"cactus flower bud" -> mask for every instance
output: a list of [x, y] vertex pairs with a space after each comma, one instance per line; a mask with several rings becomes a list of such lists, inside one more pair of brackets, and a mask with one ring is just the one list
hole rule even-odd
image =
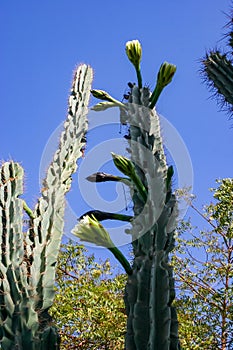
[[87, 177], [86, 179], [91, 182], [103, 182], [110, 181], [121, 182], [125, 184], [126, 185], [131, 186], [131, 182], [130, 178], [126, 178], [110, 174], [109, 174], [102, 172], [97, 172]]
[[176, 71], [176, 66], [167, 62], [164, 62], [160, 67], [157, 77], [156, 87], [155, 88], [150, 98], [150, 108], [153, 109], [161, 93], [165, 86], [166, 86], [171, 82], [174, 75]]
[[112, 102], [115, 99], [111, 97], [108, 93], [103, 90], [91, 90], [92, 95], [96, 98], [100, 99], [101, 100]]
[[130, 61], [134, 66], [136, 71], [138, 82], [138, 86], [140, 90], [142, 87], [142, 78], [140, 68], [140, 63], [142, 55], [142, 48], [140, 42], [137, 40], [131, 40], [133, 41], [128, 41], [126, 44], [126, 53]]
[[140, 42], [137, 40], [131, 40], [133, 41], [128, 41], [126, 44], [126, 53], [130, 61], [135, 67], [137, 69], [139, 68], [142, 55], [142, 50]]
[[118, 169], [119, 170], [125, 175], [131, 178], [133, 173], [135, 173], [135, 169], [133, 163], [127, 158], [116, 154], [112, 152], [111, 152], [113, 159], [113, 161], [115, 165]]
[[157, 80], [158, 84], [162, 87], [164, 87], [170, 83], [171, 82], [174, 75], [176, 71], [176, 66], [167, 62], [164, 62], [160, 67], [160, 69], [158, 73]]
[[115, 165], [122, 173], [130, 178], [136, 187], [140, 194], [145, 203], [147, 199], [147, 192], [141, 180], [136, 173], [134, 164], [133, 164], [131, 160], [125, 157], [118, 155], [117, 155], [112, 152], [111, 155], [112, 153], [113, 160]]
[[114, 107], [123, 107], [124, 109], [125, 105], [123, 103], [113, 98], [113, 97], [103, 90], [91, 90], [91, 92], [94, 97], [107, 102], [101, 102], [92, 107], [92, 110], [99, 111], [103, 111], [109, 108]]

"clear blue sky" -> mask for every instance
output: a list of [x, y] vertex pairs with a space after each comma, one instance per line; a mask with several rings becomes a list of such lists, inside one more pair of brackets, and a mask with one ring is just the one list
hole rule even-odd
[[194, 192], [198, 197], [197, 203], [200, 207], [211, 198], [208, 188], [213, 187], [216, 178], [231, 177], [233, 168], [232, 161], [233, 148], [231, 123], [224, 112], [219, 112], [215, 101], [209, 99], [210, 95], [199, 74], [200, 60], [209, 48], [225, 46], [225, 41], [221, 39], [226, 31], [223, 27], [228, 20], [224, 12], [229, 13], [231, 0], [221, 0], [133, 1], [82, 1], [75, 0], [43, 1], [1, 1], [0, 8], [0, 37], [1, 47], [0, 82], [1, 118], [0, 160], [14, 159], [21, 162], [26, 171], [25, 190], [30, 206], [34, 203], [39, 194], [39, 169], [42, 153], [46, 143], [55, 129], [66, 117], [67, 101], [73, 70], [76, 64], [84, 62], [92, 66], [95, 73], [93, 87], [106, 90], [120, 99], [125, 91], [128, 81], [135, 81], [134, 71], [126, 57], [124, 48], [126, 41], [139, 38], [143, 48], [142, 70], [144, 82], [153, 87], [160, 64], [165, 60], [177, 65], [177, 72], [172, 83], [163, 93], [157, 106], [158, 112], [165, 116], [180, 133], [189, 151], [192, 160], [194, 172]]

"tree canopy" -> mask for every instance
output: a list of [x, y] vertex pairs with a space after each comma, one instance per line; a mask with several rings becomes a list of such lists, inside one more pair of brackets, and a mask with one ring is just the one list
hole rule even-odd
[[191, 201], [191, 208], [197, 211], [208, 224], [210, 229], [205, 230], [198, 229], [192, 226], [190, 221], [181, 223], [177, 239], [178, 243], [173, 259], [174, 268], [177, 279], [178, 294], [176, 303], [178, 309], [181, 340], [184, 349], [219, 349], [223, 350], [233, 348], [233, 179], [228, 178], [217, 181], [218, 187], [210, 190], [213, 192], [214, 201], [205, 207], [203, 213], [198, 210]]
[[[190, 205], [205, 221], [210, 229], [202, 229], [192, 226], [191, 220], [181, 222], [177, 234], [177, 245], [173, 260], [177, 289], [176, 305], [179, 319], [179, 331], [182, 347], [186, 350], [204, 349], [209, 350], [227, 350], [233, 348], [233, 219], [233, 179], [228, 178], [217, 181], [217, 187], [211, 190], [213, 194], [213, 201], [204, 207], [203, 211], [199, 211], [191, 200]], [[124, 343], [126, 320], [123, 298], [126, 276], [122, 274], [117, 274], [108, 261], [96, 262], [93, 255], [89, 256], [83, 246], [75, 245], [71, 242], [63, 246], [60, 255], [57, 276], [57, 295], [52, 311], [52, 315], [61, 330], [62, 349], [124, 349]]]
[[86, 249], [82, 246], [73, 244], [73, 241], [63, 245], [60, 253], [57, 273], [57, 282], [56, 284], [57, 292], [54, 304], [50, 311], [60, 331], [61, 337], [61, 349], [91, 349], [95, 350], [104, 349], [123, 349], [126, 320], [123, 297], [126, 278], [125, 274], [117, 274], [114, 268], [110, 264], [109, 260], [97, 262], [95, 260], [94, 255], [87, 255]]

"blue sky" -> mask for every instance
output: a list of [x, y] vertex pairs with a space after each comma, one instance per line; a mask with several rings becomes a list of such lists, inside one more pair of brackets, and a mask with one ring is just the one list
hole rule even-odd
[[116, 97], [121, 99], [126, 90], [128, 81], [135, 81], [134, 71], [125, 54], [125, 42], [132, 39], [139, 39], [143, 48], [142, 71], [144, 83], [154, 86], [158, 69], [162, 61], [168, 61], [177, 65], [177, 71], [173, 81], [165, 90], [159, 100], [157, 110], [171, 122], [183, 139], [191, 157], [194, 173], [194, 192], [197, 196], [197, 205], [200, 207], [210, 200], [209, 188], [214, 186], [215, 178], [232, 177], [232, 153], [233, 149], [231, 123], [224, 112], [219, 112], [215, 101], [209, 99], [211, 94], [202, 82], [199, 71], [201, 58], [205, 55], [205, 50], [215, 47], [225, 48], [225, 41], [221, 39], [226, 31], [223, 27], [228, 20], [224, 12], [229, 14], [230, 0], [160, 1], [143, 1], [132, 0], [114, 2], [108, 1], [45, 1], [14, 0], [0, 3], [1, 79], [0, 90], [1, 116], [0, 160], [13, 159], [22, 163], [26, 173], [25, 190], [29, 204], [33, 205], [39, 194], [39, 170], [41, 158], [44, 148], [51, 135], [66, 116], [67, 102], [73, 71], [76, 65], [84, 62], [90, 64], [95, 71], [93, 87], [106, 90]]

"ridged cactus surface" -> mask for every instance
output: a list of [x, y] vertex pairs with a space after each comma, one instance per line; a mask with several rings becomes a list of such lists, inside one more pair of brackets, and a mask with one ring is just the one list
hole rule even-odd
[[[64, 226], [65, 194], [69, 191], [71, 184], [71, 175], [76, 171], [78, 158], [82, 156], [82, 149], [87, 129], [87, 111], [93, 73], [91, 68], [86, 65], [81, 65], [76, 69], [69, 101], [68, 115], [64, 125], [64, 130], [61, 135], [59, 147], [55, 154], [44, 179], [42, 191], [34, 210], [30, 210], [20, 197], [23, 193], [23, 169], [18, 163], [6, 162], [1, 166], [0, 193], [0, 241], [1, 257], [0, 274], [1, 278], [0, 285], [0, 346], [2, 350], [26, 349], [30, 350], [59, 349], [59, 338], [57, 329], [53, 325], [48, 311], [53, 302], [54, 296], [55, 272], [57, 259]], [[30, 216], [28, 230], [24, 228], [23, 223], [25, 212]]]
[[134, 257], [132, 268], [132, 274], [128, 276], [128, 281], [126, 287], [125, 301], [128, 315], [126, 341], [126, 349], [148, 349], [152, 350], [179, 349], [177, 321], [175, 310], [172, 305], [174, 297], [174, 283], [172, 275], [172, 269], [168, 263], [168, 254], [173, 248], [174, 241], [173, 237], [177, 218], [177, 206], [175, 197], [171, 192], [171, 180], [164, 152], [159, 119], [156, 110], [148, 107], [151, 94], [148, 88], [139, 89], [134, 85], [129, 99], [127, 120], [130, 126], [130, 136], [129, 145], [131, 160], [141, 166], [135, 166], [139, 176], [148, 193], [146, 203], [144, 203], [136, 191], [133, 196], [135, 218], [132, 222], [132, 228], [131, 232]]
[[[129, 83], [130, 90], [126, 103], [118, 101], [103, 90], [92, 90], [93, 96], [105, 101], [99, 103], [92, 108], [99, 111], [114, 107], [120, 107], [120, 119], [121, 123], [128, 126], [129, 130], [127, 137], [129, 158], [113, 154], [113, 161], [117, 168], [123, 173], [124, 177], [100, 173], [92, 174], [88, 178], [91, 182], [119, 181], [129, 186], [132, 197], [134, 214], [132, 217], [122, 214], [101, 212], [96, 209], [81, 216], [80, 222], [75, 227], [72, 232], [83, 240], [107, 247], [121, 263], [128, 275], [124, 298], [127, 316], [127, 326], [125, 344], [125, 350], [179, 350], [178, 325], [176, 311], [173, 305], [175, 294], [173, 274], [172, 268], [169, 264], [169, 254], [174, 246], [174, 233], [176, 228], [178, 212], [176, 199], [172, 191], [173, 166], [168, 166], [164, 150], [159, 117], [155, 108], [156, 103], [164, 87], [170, 83], [176, 70], [174, 65], [164, 62], [160, 67], [154, 92], [150, 92], [149, 88], [142, 86], [142, 79], [140, 65], [142, 51], [140, 43], [136, 40], [126, 43], [126, 52], [129, 59], [135, 68], [138, 84]], [[111, 240], [109, 235], [99, 221], [113, 218], [131, 222], [131, 229], [126, 232], [132, 236], [133, 261], [131, 265]]]
[[231, 112], [233, 112], [233, 68], [232, 63], [228, 58], [227, 60], [227, 55], [223, 55], [218, 51], [214, 52], [210, 52], [203, 61], [204, 67], [204, 71], [209, 85], [215, 88], [216, 92], [219, 96], [222, 106], [229, 105]]
[[230, 21], [227, 26], [229, 28], [229, 32], [225, 36], [228, 40], [227, 45], [231, 51], [224, 53], [219, 50], [211, 50], [207, 52], [205, 56], [202, 60], [202, 73], [207, 84], [209, 86], [215, 91], [214, 96], [218, 101], [220, 106], [223, 110], [227, 110], [230, 116], [230, 120], [232, 118], [233, 110], [233, 62], [232, 58], [233, 52], [233, 12], [232, 10], [230, 16], [229, 14]]

